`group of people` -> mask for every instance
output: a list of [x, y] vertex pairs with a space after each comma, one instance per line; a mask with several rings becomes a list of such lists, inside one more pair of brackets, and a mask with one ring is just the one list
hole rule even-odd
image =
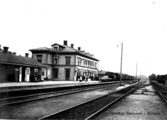
[[92, 76], [87, 76], [81, 75], [77, 75], [76, 80], [77, 81], [81, 81], [79, 82], [85, 81], [94, 80], [94, 77]]

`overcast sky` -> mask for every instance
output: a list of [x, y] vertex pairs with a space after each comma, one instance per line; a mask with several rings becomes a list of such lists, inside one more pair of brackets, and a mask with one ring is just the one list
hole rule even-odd
[[[136, 72], [136, 62], [138, 65], [138, 74], [140, 74], [149, 75], [152, 73], [159, 74], [167, 74], [167, 8], [167, 0], [0, 0], [0, 44], [3, 46], [8, 46], [10, 51], [23, 55], [30, 49], [40, 47], [51, 47], [52, 44], [56, 43], [63, 44], [63, 40], [68, 40], [68, 44], [74, 43], [75, 48], [79, 47], [83, 50], [92, 54], [97, 58], [100, 59], [99, 68], [100, 69], [116, 72], [120, 72], [120, 63], [121, 49], [120, 42], [123, 42], [124, 46], [123, 51], [123, 72], [134, 76]], [[120, 47], [116, 47], [118, 43]]]

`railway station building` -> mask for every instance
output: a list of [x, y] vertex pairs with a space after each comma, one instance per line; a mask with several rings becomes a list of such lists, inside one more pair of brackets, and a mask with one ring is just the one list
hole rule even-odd
[[4, 47], [3, 51], [1, 48], [0, 53], [0, 83], [9, 82], [33, 82], [38, 80], [41, 79], [41, 70], [46, 67], [40, 63], [36, 60], [29, 57], [28, 58], [28, 53], [25, 54], [25, 57], [21, 56], [17, 56], [16, 53], [13, 53], [7, 50], [9, 49], [8, 47]]
[[46, 71], [44, 68], [42, 72], [43, 74], [42, 78], [47, 79], [59, 81], [67, 80], [72, 81], [76, 81], [81, 79], [84, 80], [91, 80], [95, 79], [98, 75], [98, 65], [99, 60], [93, 56], [93, 55], [82, 50], [81, 51], [81, 47], [77, 47], [79, 48], [77, 49], [74, 48], [74, 44], [71, 44], [71, 46], [68, 46], [68, 41], [64, 40], [63, 45], [61, 45], [57, 43], [53, 44], [50, 48], [45, 47], [41, 47], [29, 50], [32, 52], [32, 58], [37, 60], [39, 62], [46, 66], [47, 66]]

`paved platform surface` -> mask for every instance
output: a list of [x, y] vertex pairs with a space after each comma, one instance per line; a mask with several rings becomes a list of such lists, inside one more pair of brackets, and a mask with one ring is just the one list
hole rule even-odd
[[81, 81], [83, 82], [75, 81], [45, 81], [41, 82], [14, 82], [4, 83], [0, 83], [0, 88], [7, 87], [11, 87], [26, 86], [33, 86], [48, 85], [53, 85], [68, 84], [86, 84], [99, 83], [99, 81]]
[[52, 87], [57, 87], [72, 86], [84, 85], [91, 84], [97, 84], [100, 82], [98, 81], [81, 81], [83, 82], [75, 81], [44, 81], [40, 82], [19, 82], [21, 83], [17, 82], [4, 83], [0, 83], [0, 92], [10, 91], [17, 90], [15, 91], [20, 90], [30, 89], [34, 89], [39, 88], [37, 89]]
[[94, 119], [101, 120], [140, 120], [166, 120], [167, 118], [167, 105], [156, 93], [152, 86], [147, 82], [145, 87], [138, 90], [132, 94], [123, 99], [119, 102], [115, 104], [108, 109], [97, 117], [97, 118]]

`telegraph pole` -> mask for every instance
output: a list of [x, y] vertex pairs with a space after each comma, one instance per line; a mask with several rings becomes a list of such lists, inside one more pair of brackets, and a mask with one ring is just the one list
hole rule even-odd
[[136, 64], [136, 81], [137, 79], [137, 62]]
[[123, 53], [123, 43], [121, 43], [121, 57], [120, 70], [120, 86], [124, 85], [122, 83], [122, 65]]

